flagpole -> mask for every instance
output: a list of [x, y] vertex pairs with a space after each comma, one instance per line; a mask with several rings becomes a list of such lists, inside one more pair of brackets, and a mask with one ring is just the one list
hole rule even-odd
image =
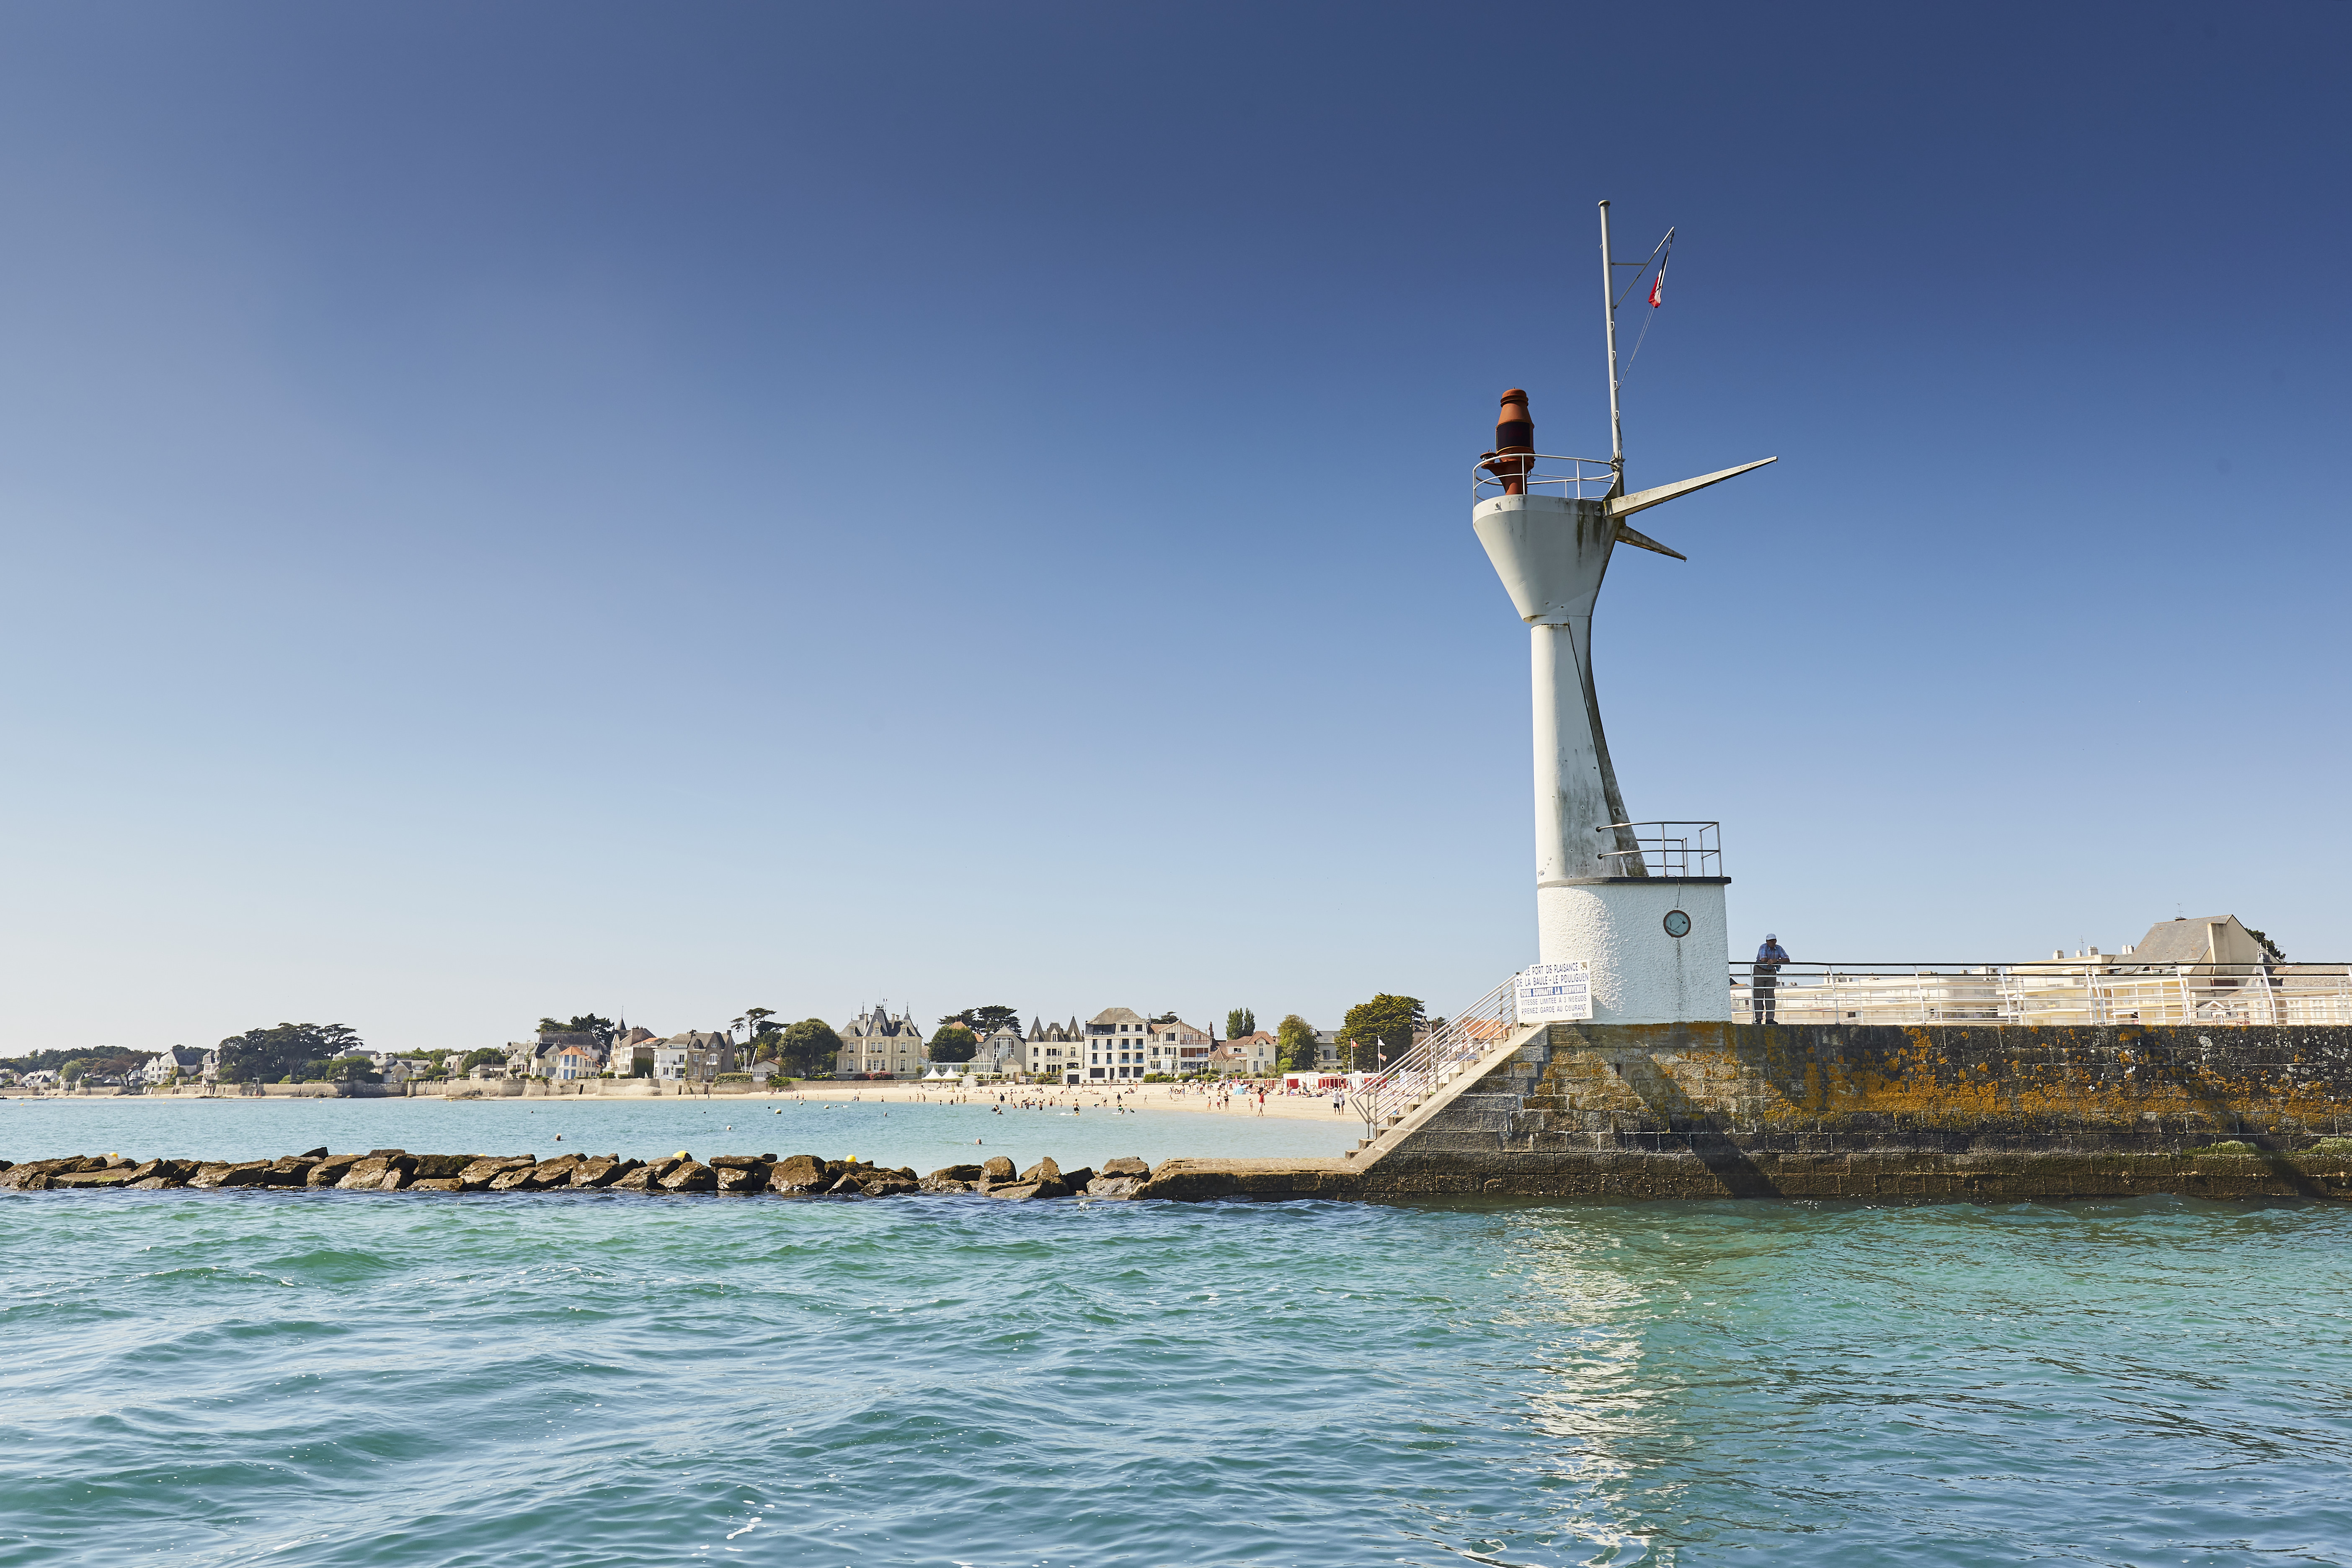
[[1624, 492], [1623, 458], [1619, 398], [1619, 385], [1610, 232], [1610, 202], [1604, 198], [1599, 203], [1603, 268], [1603, 297], [1608, 354], [1609, 397], [1612, 440], [1612, 483], [1610, 494], [1612, 498]]

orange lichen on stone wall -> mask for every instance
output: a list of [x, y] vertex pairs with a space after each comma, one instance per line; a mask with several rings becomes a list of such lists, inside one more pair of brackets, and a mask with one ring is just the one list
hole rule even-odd
[[2004, 1132], [2140, 1129], [2151, 1120], [2203, 1126], [2249, 1123], [2334, 1131], [2352, 1123], [2352, 1030], [2300, 1028], [2039, 1028], [1577, 1025], [1552, 1029], [1549, 1058], [1528, 1105], [1550, 1114], [1583, 1117], [1582, 1131], [1679, 1131], [1695, 1122], [1761, 1130], [1902, 1126], [1960, 1132], [1990, 1127]]

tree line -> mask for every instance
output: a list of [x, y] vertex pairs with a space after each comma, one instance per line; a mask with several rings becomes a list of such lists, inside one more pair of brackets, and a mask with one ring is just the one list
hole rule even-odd
[[[218, 1078], [225, 1082], [379, 1080], [360, 1034], [344, 1025], [282, 1022], [220, 1040]], [[730, 1022], [730, 1034], [743, 1033], [749, 1060], [775, 1062], [779, 1071], [794, 1078], [828, 1077], [837, 1067], [843, 1041], [829, 1023], [814, 1017], [783, 1025], [773, 1009], [752, 1006]], [[1349, 1009], [1339, 1032], [1342, 1065], [1355, 1070], [1372, 1070], [1402, 1056], [1416, 1031], [1430, 1023], [1420, 999], [1382, 993]], [[929, 1059], [944, 1063], [971, 1062], [981, 1038], [1003, 1027], [1020, 1028], [1018, 1009], [991, 1004], [942, 1016], [928, 1045]], [[55, 1049], [4, 1060], [18, 1073], [54, 1069], [68, 1079], [94, 1073], [124, 1075], [142, 1066], [152, 1051]], [[1310, 1070], [1318, 1065], [1316, 1030], [1301, 1015], [1286, 1015], [1276, 1031], [1276, 1062], [1286, 1070]], [[608, 1047], [619, 1034], [614, 1022], [592, 1013], [539, 1019], [541, 1032], [591, 1035]], [[507, 1057], [500, 1047], [421, 1053], [454, 1075]], [[1237, 1006], [1225, 1016], [1227, 1040], [1256, 1033], [1255, 1010]], [[1174, 1022], [1171, 1013], [1150, 1022]]]

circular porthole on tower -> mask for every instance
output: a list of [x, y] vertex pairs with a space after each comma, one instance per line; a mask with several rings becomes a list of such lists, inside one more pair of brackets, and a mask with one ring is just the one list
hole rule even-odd
[[1664, 929], [1669, 936], [1677, 939], [1685, 937], [1691, 929], [1692, 922], [1689, 914], [1678, 908], [1668, 911], [1663, 919]]

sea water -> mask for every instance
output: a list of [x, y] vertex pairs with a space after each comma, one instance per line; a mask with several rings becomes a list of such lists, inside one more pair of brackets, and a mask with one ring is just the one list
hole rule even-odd
[[[2071, 1205], [1891, 1207], [1752, 1201], [1698, 1204], [1003, 1202], [930, 1195], [881, 1201], [236, 1191], [0, 1194], [0, 1563], [334, 1564], [1041, 1564], [2234, 1563], [2351, 1561], [2352, 1212], [2159, 1198]], [[284, 1121], [268, 1145], [357, 1142]], [[1106, 1145], [1039, 1138], [1017, 1151], [1097, 1157]]]
[[1227, 1111], [1059, 1107], [1034, 1110], [986, 1103], [832, 1101], [739, 1098], [445, 1100], [437, 1096], [409, 1099], [121, 1098], [0, 1100], [0, 1157], [15, 1161], [73, 1153], [235, 1160], [275, 1157], [324, 1145], [338, 1153], [388, 1147], [425, 1153], [620, 1153], [642, 1159], [685, 1150], [697, 1155], [807, 1152], [929, 1172], [1003, 1153], [1026, 1167], [1046, 1153], [1071, 1169], [1125, 1154], [1143, 1158], [1338, 1156], [1363, 1136], [1364, 1122], [1318, 1098], [1309, 1117], [1260, 1116], [1240, 1107]]

